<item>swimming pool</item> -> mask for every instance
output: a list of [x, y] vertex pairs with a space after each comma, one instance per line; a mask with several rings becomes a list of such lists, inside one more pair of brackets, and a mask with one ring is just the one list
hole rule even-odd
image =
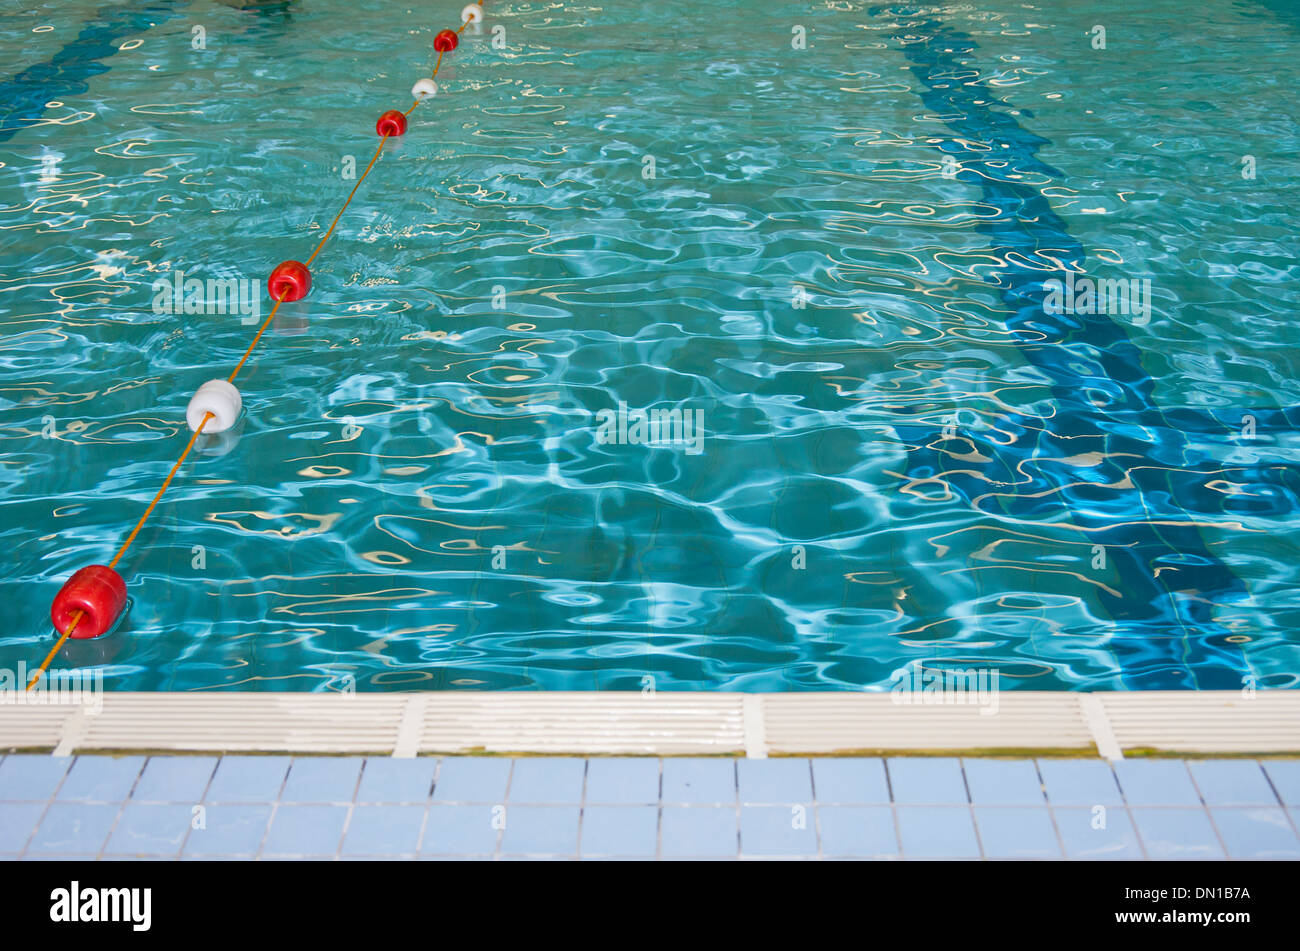
[[[887, 688], [900, 668], [995, 669], [1004, 689], [1289, 688], [1297, 681], [1296, 379], [1294, 190], [1300, 150], [1293, 105], [1300, 18], [1278, 2], [1095, 4], [1079, 12], [1005, 1], [916, 7], [852, 3], [598, 6], [488, 2], [488, 19], [439, 73], [440, 91], [376, 165], [314, 267], [311, 297], [282, 307], [240, 385], [247, 411], [233, 438], [201, 440], [123, 563], [132, 606], [116, 633], [65, 647], [63, 666], [100, 665], [114, 690], [709, 689], [768, 691]], [[265, 274], [315, 245], [374, 147], [373, 122], [431, 68], [433, 34], [458, 23], [457, 10], [390, 4], [363, 17], [336, 0], [253, 10], [159, 0], [147, 5], [78, 2], [9, 16], [3, 38], [0, 434], [4, 438], [0, 666], [36, 663], [52, 644], [48, 603], [72, 571], [113, 554], [188, 438], [184, 409], [196, 386], [236, 364], [266, 307]], [[178, 279], [204, 282], [204, 313], [171, 313], [158, 302]], [[637, 426], [638, 412], [674, 411], [657, 441]], [[1106, 284], [1105, 313], [1089, 313], [1083, 279]], [[213, 313], [210, 282], [228, 282], [238, 305]]]

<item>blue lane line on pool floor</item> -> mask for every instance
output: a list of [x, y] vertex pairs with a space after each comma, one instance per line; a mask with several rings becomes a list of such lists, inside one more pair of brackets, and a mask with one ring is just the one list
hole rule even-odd
[[[1065, 270], [1045, 270], [1050, 259], [1081, 271], [1085, 253], [1038, 186], [1000, 179], [996, 168], [987, 175], [958, 171], [957, 180], [980, 186], [983, 201], [1000, 212], [977, 226], [993, 238], [992, 254], [1001, 264], [987, 274], [1008, 309], [1006, 325], [1024, 339], [1019, 352], [1047, 377], [1058, 412], [1043, 431], [1043, 420], [1003, 416], [998, 424], [1015, 438], [1011, 445], [979, 444], [993, 459], [984, 472], [1009, 484], [1023, 481], [1026, 463], [1040, 476], [1033, 491], [1053, 490], [1042, 499], [1010, 495], [1003, 511], [981, 508], [985, 513], [1034, 520], [1069, 518], [1105, 549], [1128, 589], [1118, 597], [1102, 589], [1099, 598], [1115, 623], [1109, 643], [1126, 686], [1137, 689], [1239, 688], [1248, 669], [1240, 647], [1225, 640], [1232, 633], [1214, 621], [1211, 604], [1243, 598], [1246, 586], [1207, 547], [1188, 510], [1221, 516], [1226, 512], [1220, 494], [1204, 490], [1204, 482], [1224, 466], [1197, 454], [1186, 435], [1189, 429], [1222, 443], [1242, 418], [1224, 424], [1229, 414], [1184, 410], [1166, 415], [1154, 403], [1154, 382], [1142, 367], [1142, 355], [1120, 325], [1104, 316], [1048, 315], [1043, 306], [1048, 278], [1064, 278]], [[994, 110], [986, 88], [967, 84], [961, 77], [976, 74], [969, 61], [979, 47], [970, 36], [906, 8], [875, 8], [870, 13], [900, 18], [894, 38], [924, 87], [919, 96], [957, 136], [938, 147], [966, 167], [980, 167], [988, 156], [1061, 182], [1066, 176], [1038, 158], [1037, 151], [1049, 141], [1026, 130], [1011, 116]], [[970, 502], [993, 491], [989, 483], [952, 465], [948, 455], [928, 448], [936, 433], [913, 426], [898, 426], [905, 441], [923, 447], [911, 453], [914, 476], [927, 477], [946, 472], [946, 482]], [[1234, 473], [1271, 487], [1271, 515], [1294, 511], [1296, 479], [1291, 466], [1234, 468]], [[1091, 484], [1113, 484], [1131, 477], [1131, 491], [1089, 492], [1079, 467], [1058, 460], [1098, 452], [1102, 460], [1087, 473]], [[1289, 425], [1298, 417], [1295, 410], [1254, 410], [1271, 425]], [[1107, 457], [1128, 453], [1137, 467], [1126, 468]], [[989, 144], [989, 152], [975, 151], [965, 141]], [[1017, 265], [1017, 259], [1038, 263], [1039, 269]]]
[[179, 14], [180, 8], [188, 5], [188, 0], [176, 0], [139, 6], [131, 3], [106, 7], [82, 28], [76, 39], [64, 46], [49, 60], [29, 67], [9, 79], [0, 82], [0, 143], [39, 122], [49, 102], [86, 93], [88, 89], [87, 79], [108, 71], [111, 67], [102, 62], [119, 52], [115, 40], [141, 33]]

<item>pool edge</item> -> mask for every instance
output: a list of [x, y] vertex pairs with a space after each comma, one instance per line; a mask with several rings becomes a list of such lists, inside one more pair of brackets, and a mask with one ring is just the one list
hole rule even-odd
[[904, 702], [889, 693], [813, 692], [774, 694], [679, 692], [400, 692], [377, 694], [283, 694], [259, 692], [107, 692], [84, 704], [0, 703], [0, 750], [51, 751], [56, 755], [90, 752], [299, 753], [413, 756], [428, 754], [718, 756], [767, 757], [811, 755], [1099, 756], [1112, 761], [1126, 756], [1181, 755], [1258, 756], [1300, 754], [1300, 691], [1013, 692], [971, 703]]

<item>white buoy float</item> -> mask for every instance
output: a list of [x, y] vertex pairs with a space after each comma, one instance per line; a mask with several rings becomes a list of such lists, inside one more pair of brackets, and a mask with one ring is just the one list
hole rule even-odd
[[201, 385], [187, 406], [186, 420], [190, 429], [197, 432], [205, 417], [209, 412], [213, 416], [204, 427], [204, 433], [219, 433], [231, 428], [239, 417], [242, 406], [242, 400], [239, 392], [234, 385], [223, 379], [211, 379]]
[[424, 78], [416, 82], [413, 86], [411, 91], [414, 98], [418, 100], [422, 100], [436, 95], [438, 91], [438, 86], [431, 78]]

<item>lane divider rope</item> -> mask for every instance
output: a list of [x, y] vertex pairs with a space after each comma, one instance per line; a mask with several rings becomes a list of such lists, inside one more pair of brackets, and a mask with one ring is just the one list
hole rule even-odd
[[375, 125], [380, 141], [370, 161], [306, 262], [284, 261], [271, 271], [267, 284], [274, 305], [231, 374], [225, 380], [211, 379], [198, 388], [185, 413], [192, 435], [153, 498], [109, 564], [87, 566], [74, 573], [62, 587], [51, 606], [51, 620], [59, 638], [24, 689], [31, 690], [68, 639], [78, 632], [78, 640], [99, 637], [113, 628], [127, 605], [125, 583], [116, 569], [205, 429], [210, 433], [222, 432], [236, 423], [243, 401], [233, 384], [283, 302], [303, 299], [311, 287], [310, 265], [328, 241], [360, 187], [375, 166], [389, 138], [405, 134], [408, 116], [424, 101], [437, 93], [436, 79], [445, 54], [457, 48], [460, 34], [469, 24], [483, 21], [482, 0], [467, 5], [461, 12], [462, 25], [456, 30], [445, 29], [436, 34], [433, 43], [438, 55], [431, 76], [418, 80], [412, 88], [414, 102], [404, 113], [393, 110], [383, 113]]

